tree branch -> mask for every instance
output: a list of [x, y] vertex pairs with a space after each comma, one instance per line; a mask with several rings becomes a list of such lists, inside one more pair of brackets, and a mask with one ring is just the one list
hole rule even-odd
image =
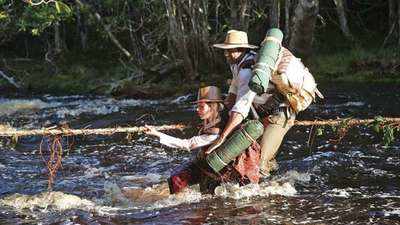
[[0, 70], [0, 76], [2, 77], [15, 87], [18, 89], [22, 88], [21, 87], [14, 79], [15, 78], [7, 76], [4, 72]]

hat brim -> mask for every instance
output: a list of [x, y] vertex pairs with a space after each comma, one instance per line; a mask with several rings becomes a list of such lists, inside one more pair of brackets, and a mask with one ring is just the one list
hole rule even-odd
[[222, 43], [220, 44], [214, 44], [213, 47], [223, 49], [231, 49], [240, 48], [257, 49], [258, 47], [258, 46], [247, 44], [228, 44]]

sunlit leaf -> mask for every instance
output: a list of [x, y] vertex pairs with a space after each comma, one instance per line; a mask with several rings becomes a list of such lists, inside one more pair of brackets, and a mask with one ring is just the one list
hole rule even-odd
[[380, 131], [380, 126], [377, 122], [376, 124], [373, 124], [372, 127], [373, 131], [375, 131], [377, 133], [381, 132]]
[[70, 7], [66, 4], [61, 1], [56, 1], [55, 4], [55, 8], [56, 6], [57, 13], [61, 13], [65, 12], [63, 13], [70, 14], [72, 12]]
[[57, 13], [61, 13], [60, 5], [58, 1], [55, 2], [55, 8], [56, 6]]
[[316, 135], [319, 136], [323, 135], [323, 128], [319, 127], [316, 131]]
[[39, 34], [39, 29], [35, 28], [31, 30], [32, 35], [34, 36], [38, 36]]
[[8, 18], [8, 14], [4, 11], [0, 11], [0, 20]]
[[375, 122], [379, 122], [380, 123], [384, 122], [384, 117], [382, 116], [377, 116], [374, 118]]

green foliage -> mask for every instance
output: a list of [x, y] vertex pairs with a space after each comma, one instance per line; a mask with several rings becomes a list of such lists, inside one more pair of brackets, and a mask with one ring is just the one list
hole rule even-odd
[[330, 125], [330, 127], [333, 133], [334, 132], [335, 133], [337, 129], [338, 128], [334, 125]]
[[38, 6], [26, 6], [24, 11], [21, 16], [17, 22], [17, 25], [21, 31], [25, 31], [30, 30], [34, 34], [38, 34], [42, 32], [47, 28], [61, 21], [66, 20], [71, 18], [71, 11], [67, 5], [57, 0], [53, 6], [42, 5]]
[[[46, 4], [36, 5], [38, 6], [30, 5], [22, 1], [0, 1], [0, 19], [3, 23], [0, 27], [0, 32], [3, 36], [5, 32], [9, 35], [13, 35], [17, 34], [21, 32], [30, 32], [33, 36], [38, 36], [49, 27], [50, 27], [56, 23], [72, 19], [72, 11], [70, 7], [65, 3], [61, 1], [57, 1]], [[6, 23], [4, 23], [6, 19]]]
[[399, 59], [399, 52], [392, 49], [374, 49], [360, 48], [356, 48], [348, 49], [327, 54], [325, 53], [318, 54], [314, 56], [311, 62], [311, 70], [318, 81], [325, 81], [354, 82], [363, 83], [367, 82], [384, 83], [400, 83], [398, 77], [395, 73], [391, 72], [389, 68], [383, 68], [395, 59]]
[[318, 136], [322, 136], [324, 133], [324, 128], [322, 127], [318, 127], [316, 131], [316, 135]]
[[375, 117], [373, 122], [370, 125], [373, 131], [382, 136], [382, 139], [384, 146], [389, 146], [394, 142], [395, 138], [395, 132], [400, 132], [400, 129], [391, 124], [388, 124], [382, 116], [378, 116], [376, 117]]
[[[64, 61], [58, 59], [71, 57], [69, 64], [78, 66], [83, 58], [89, 58], [100, 63], [84, 66], [88, 68], [95, 67], [104, 62], [110, 67], [98, 69], [98, 73], [116, 80], [123, 80], [130, 77], [132, 72], [121, 66], [119, 49], [110, 41], [109, 34], [105, 31], [103, 24], [133, 56], [134, 60], [130, 61], [128, 66], [132, 68], [136, 65], [145, 71], [162, 62], [163, 64], [174, 63], [181, 60], [181, 54], [173, 44], [169, 30], [169, 19], [166, 12], [166, 1], [122, 0], [82, 1], [83, 6], [75, 1], [60, 0], [50, 1], [46, 4], [34, 6], [22, 0], [0, 0], [0, 53], [11, 58], [33, 58], [41, 68], [41, 72], [48, 72], [50, 66], [43, 61], [43, 54], [52, 53], [55, 43], [54, 26], [60, 24], [59, 34], [62, 51], [56, 55], [48, 54], [52, 61], [52, 67], [63, 67]], [[222, 51], [210, 48], [211, 44], [223, 40], [226, 31], [230, 29], [247, 29], [250, 42], [256, 43], [262, 39], [268, 26], [270, 2], [266, 1], [248, 1], [243, 24], [236, 24], [240, 18], [233, 18], [239, 15], [240, 3], [233, 5], [231, 1], [172, 1], [175, 5], [174, 12], [178, 23], [183, 32], [183, 41], [187, 46], [189, 57], [197, 74], [207, 74], [201, 80], [220, 84], [224, 83], [222, 74], [230, 76], [227, 71]], [[353, 64], [358, 61], [376, 59], [399, 59], [399, 51], [389, 48], [378, 51], [376, 46], [380, 46], [387, 32], [373, 31], [365, 21], [373, 22], [374, 26], [384, 30], [387, 26], [379, 25], [387, 20], [371, 20], [387, 12], [364, 11], [377, 1], [367, 0], [365, 4], [351, 3], [353, 9], [348, 14], [349, 18], [357, 17], [357, 23], [349, 19], [350, 30], [361, 33], [354, 33], [355, 37], [368, 36], [367, 40], [361, 40], [357, 43], [345, 41], [337, 25], [336, 11], [331, 7], [332, 3], [320, 1], [320, 13], [328, 22], [327, 27], [317, 27], [314, 45], [316, 55], [309, 61], [313, 64], [311, 70], [319, 81], [359, 81], [400, 82], [399, 76], [383, 77], [372, 70], [354, 71]], [[160, 78], [157, 82], [176, 79], [179, 83], [184, 76], [184, 69], [177, 67], [174, 72]], [[57, 78], [67, 83], [76, 74], [80, 76], [83, 72], [75, 72], [73, 67], [60, 72], [64, 77]], [[20, 78], [36, 80], [40, 73], [30, 73], [31, 68], [23, 68], [27, 73], [21, 73]], [[51, 86], [56, 91], [68, 88], [54, 82]], [[366, 34], [373, 33], [379, 34], [373, 44], [374, 48], [370, 48], [372, 36]], [[209, 50], [211, 52], [202, 60], [195, 60]], [[101, 17], [101, 24], [93, 15], [95, 10]], [[68, 52], [78, 53], [79, 57], [68, 56]], [[142, 81], [135, 78], [132, 82], [136, 85]], [[387, 3], [376, 3], [380, 9]], [[39, 89], [47, 89], [45, 86], [34, 86]], [[280, 1], [283, 13], [284, 1]], [[146, 80], [153, 75], [145, 74]], [[86, 44], [81, 44], [81, 40], [86, 40]], [[72, 88], [81, 92], [81, 88]], [[194, 12], [201, 12], [192, 17]], [[357, 30], [354, 25], [361, 26]], [[291, 12], [296, 7], [292, 5]], [[10, 52], [5, 53], [4, 48]], [[42, 85], [38, 82], [34, 85]]]
[[391, 126], [384, 126], [383, 131], [383, 142], [385, 146], [388, 146], [393, 143], [393, 142], [395, 138], [394, 133], [395, 129]]
[[0, 11], [0, 21], [3, 20], [7, 19], [8, 17], [9, 19], [9, 16], [7, 12], [5, 11]]
[[57, 13], [62, 14], [62, 13], [71, 14], [72, 11], [68, 5], [60, 1], [56, 1], [55, 4], [55, 8], [56, 6]]
[[375, 120], [370, 124], [370, 126], [373, 130], [374, 131], [377, 133], [381, 132], [382, 125], [385, 121], [383, 117], [381, 116], [377, 116], [373, 119]]

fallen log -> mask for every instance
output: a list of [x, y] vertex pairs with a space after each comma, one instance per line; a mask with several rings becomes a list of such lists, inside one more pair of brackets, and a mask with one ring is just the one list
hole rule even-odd
[[[61, 135], [65, 136], [94, 135], [112, 135], [116, 133], [139, 133], [144, 131], [147, 129], [143, 126], [131, 127], [101, 128], [95, 129], [81, 129], [59, 128], [45, 128], [30, 130], [19, 130], [9, 126], [0, 126], [0, 137], [11, 137], [34, 136], [48, 136]], [[303, 121], [295, 121], [293, 125], [300, 126], [338, 126], [345, 123], [347, 126], [366, 125], [370, 124], [377, 121], [376, 117], [375, 119], [335, 119], [325, 120]], [[190, 127], [182, 124], [171, 124], [173, 125], [151, 126], [160, 131], [166, 130], [183, 129]], [[390, 123], [398, 127], [400, 126], [400, 118], [381, 117], [381, 121], [385, 123]]]

